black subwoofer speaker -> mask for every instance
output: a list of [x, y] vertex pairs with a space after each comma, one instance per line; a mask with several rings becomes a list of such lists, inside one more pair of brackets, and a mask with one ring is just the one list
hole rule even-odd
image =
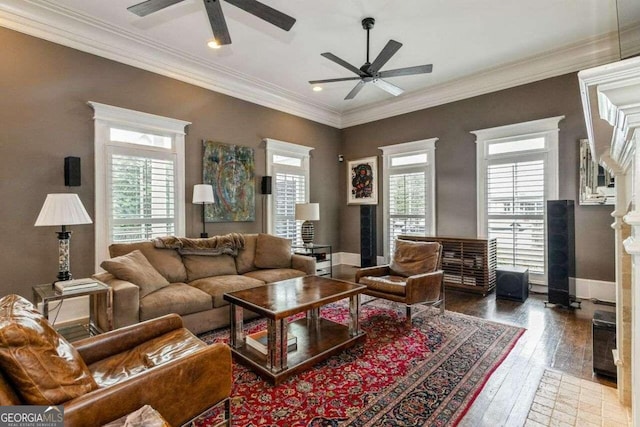
[[528, 268], [516, 266], [509, 266], [505, 267], [499, 267], [496, 271], [496, 299], [506, 299], [524, 302], [528, 297], [528, 293], [529, 277]]
[[547, 204], [547, 252], [548, 302], [554, 304], [570, 307], [575, 298], [575, 282], [570, 279], [575, 277], [575, 239], [574, 200], [549, 200]]
[[361, 267], [368, 267], [377, 265], [377, 246], [376, 223], [376, 205], [361, 205], [360, 210], [360, 219]]
[[80, 157], [73, 157], [69, 156], [64, 158], [64, 174], [65, 186], [81, 186], [81, 174]]

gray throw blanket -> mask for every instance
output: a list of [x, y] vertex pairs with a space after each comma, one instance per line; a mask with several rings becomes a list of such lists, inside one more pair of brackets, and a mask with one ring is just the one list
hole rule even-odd
[[237, 256], [239, 250], [244, 248], [245, 242], [244, 235], [237, 233], [229, 233], [229, 234], [207, 238], [188, 238], [172, 236], [157, 237], [153, 240], [155, 248], [168, 249], [177, 249], [180, 254], [185, 255], [196, 255], [215, 256], [225, 254]]

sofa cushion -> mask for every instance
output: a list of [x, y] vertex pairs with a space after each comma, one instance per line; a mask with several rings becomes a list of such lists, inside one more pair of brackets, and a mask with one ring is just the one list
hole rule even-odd
[[127, 379], [151, 368], [185, 356], [206, 347], [206, 344], [184, 328], [179, 328], [147, 341], [131, 349], [100, 360], [88, 367], [99, 387], [107, 387]]
[[205, 277], [237, 274], [235, 261], [233, 257], [229, 255], [206, 256], [200, 255], [183, 255], [182, 257], [187, 273], [187, 281], [190, 282]]
[[278, 281], [300, 277], [304, 277], [306, 275], [305, 272], [299, 270], [284, 268], [279, 269], [266, 269], [253, 271], [248, 273], [244, 274], [245, 277], [249, 277], [260, 280], [266, 283], [270, 283]]
[[184, 283], [173, 283], [168, 286], [163, 288], [140, 299], [140, 321], [148, 320], [171, 313], [182, 315], [208, 310], [212, 308], [212, 301], [211, 296]]
[[257, 268], [254, 263], [255, 259], [257, 238], [259, 236], [256, 234], [245, 234], [245, 245], [243, 249], [239, 250], [238, 254], [235, 259], [236, 267], [238, 274], [243, 274], [250, 271], [256, 270]]
[[187, 273], [181, 257], [175, 249], [161, 249], [155, 248], [153, 242], [146, 242], [125, 243], [111, 244], [109, 247], [110, 257], [117, 257], [131, 252], [135, 250], [140, 250], [154, 268], [170, 282], [183, 282], [187, 280]]
[[267, 234], [259, 233], [257, 239], [256, 246], [255, 265], [259, 268], [289, 268], [291, 265], [291, 245], [290, 240]]
[[170, 284], [149, 262], [139, 249], [134, 251], [102, 262], [100, 266], [119, 279], [128, 281], [136, 285], [140, 288], [140, 299], [147, 295], [165, 287]]
[[231, 275], [227, 276], [219, 276], [200, 279], [190, 283], [190, 285], [209, 294], [213, 299], [213, 307], [215, 308], [222, 307], [229, 304], [223, 297], [224, 293], [248, 289], [264, 285], [264, 282], [253, 278], [240, 275]]
[[89, 392], [98, 388], [89, 370], [75, 348], [69, 344], [27, 300], [17, 295], [9, 295], [0, 299], [0, 368], [14, 386], [26, 404], [39, 405], [57, 405]]
[[437, 267], [439, 253], [440, 243], [436, 242], [416, 242], [397, 239], [395, 243], [394, 253], [390, 264], [390, 268], [393, 274], [406, 277], [433, 271], [435, 271]]

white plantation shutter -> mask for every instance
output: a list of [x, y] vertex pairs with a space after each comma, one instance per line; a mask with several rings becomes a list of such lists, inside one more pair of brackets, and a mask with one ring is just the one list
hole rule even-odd
[[536, 274], [544, 274], [545, 260], [544, 216], [545, 204], [545, 175], [544, 160], [540, 160], [508, 162], [496, 164], [489, 164], [487, 170], [487, 210], [488, 230], [489, 238], [497, 238], [497, 245], [498, 265], [516, 265], [529, 268], [530, 272]]
[[112, 242], [126, 242], [148, 240], [155, 237], [175, 234], [176, 226], [175, 174], [176, 166], [175, 156], [171, 154], [160, 155], [156, 154], [150, 157], [139, 154], [124, 154], [117, 151], [128, 151], [115, 149], [110, 151], [108, 172], [111, 198], [110, 203], [110, 238]]
[[422, 171], [401, 173], [389, 173], [389, 239], [390, 245], [389, 252], [393, 253], [395, 239], [400, 235], [415, 234], [424, 235], [426, 231], [426, 188], [427, 182], [426, 171]]
[[301, 239], [300, 232], [301, 222], [295, 220], [295, 205], [298, 203], [306, 203], [306, 178], [304, 174], [299, 174], [276, 171], [275, 176], [274, 204], [275, 206], [275, 235], [290, 239], [294, 245], [299, 245], [303, 243]]

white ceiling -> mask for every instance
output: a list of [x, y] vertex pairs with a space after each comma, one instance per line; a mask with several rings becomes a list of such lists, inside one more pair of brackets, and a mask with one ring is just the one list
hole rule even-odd
[[[0, 0], [0, 25], [196, 84], [250, 101], [338, 127], [345, 127], [585, 68], [614, 60], [617, 54], [615, 0], [320, 0], [261, 0], [266, 4], [298, 19], [290, 32], [283, 31], [223, 1], [222, 6], [233, 43], [215, 51], [205, 46], [212, 34], [202, 0], [186, 0], [141, 19], [125, 9], [139, 0]], [[391, 38], [404, 44], [382, 70], [433, 63], [433, 74], [389, 78], [391, 82], [406, 90], [397, 98], [368, 84], [353, 101], [343, 99], [356, 82], [326, 83], [322, 92], [313, 92], [307, 80], [354, 76], [349, 71], [319, 55], [329, 51], [359, 68], [365, 61], [366, 33], [359, 22], [369, 15], [377, 20], [371, 35], [371, 61]]]

